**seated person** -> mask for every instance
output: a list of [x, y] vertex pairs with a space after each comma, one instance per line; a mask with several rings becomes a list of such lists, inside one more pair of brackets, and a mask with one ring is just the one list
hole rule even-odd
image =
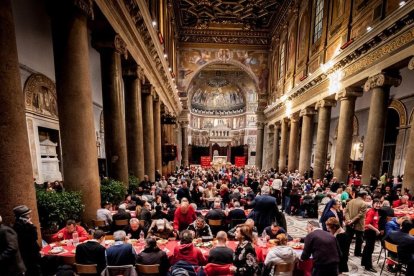
[[75, 221], [73, 220], [68, 220], [66, 223], [66, 227], [65, 227], [52, 236], [52, 241], [57, 241], [73, 239], [72, 235], [73, 235], [74, 232], [77, 232], [79, 240], [79, 242], [82, 242], [88, 239], [88, 234], [86, 230], [81, 226], [77, 225]]
[[214, 201], [213, 205], [213, 209], [208, 212], [205, 217], [207, 221], [208, 220], [210, 219], [215, 220], [221, 220], [225, 219], [226, 216], [224, 212], [221, 207], [221, 200], [220, 198], [216, 198]]
[[149, 202], [145, 202], [138, 217], [138, 214], [137, 216], [143, 224], [144, 229], [148, 230], [152, 222], [151, 208], [151, 204]]
[[279, 226], [277, 222], [273, 222], [271, 226], [266, 227], [263, 232], [266, 236], [266, 238], [267, 240], [272, 239], [276, 239], [276, 237], [280, 234], [284, 234], [287, 235], [288, 238], [288, 240], [292, 240], [292, 238], [288, 235], [286, 234], [286, 231], [280, 226]]
[[126, 233], [122, 229], [118, 231], [114, 232], [113, 236], [115, 241], [115, 243], [110, 247], [106, 249], [106, 256], [107, 266], [135, 265], [136, 259], [136, 252], [132, 245], [126, 242]]
[[118, 220], [131, 219], [131, 215], [130, 213], [126, 211], [126, 205], [124, 204], [122, 204], [118, 206], [118, 210], [117, 213], [114, 214], [112, 218], [113, 218], [113, 221]]
[[133, 199], [132, 201], [131, 195], [126, 195], [125, 198], [124, 202], [122, 203], [126, 205], [126, 209], [129, 210], [133, 210], [131, 211], [135, 210], [137, 204]]
[[[232, 264], [233, 262], [233, 257], [234, 251], [228, 247], [227, 246], [226, 244], [227, 240], [227, 234], [223, 231], [219, 231], [216, 236], [217, 240], [217, 244], [214, 248], [210, 250], [209, 255], [208, 261], [209, 263], [213, 263], [221, 265], [228, 264]], [[209, 273], [208, 273], [208, 275], [214, 275]]]
[[405, 220], [401, 225], [401, 231], [393, 231], [388, 235], [390, 242], [391, 242], [397, 245], [398, 254], [398, 258], [403, 262], [407, 263], [406, 275], [414, 275], [414, 236], [409, 234], [410, 230], [414, 227], [413, 223], [409, 220]]
[[182, 231], [183, 230], [187, 229], [190, 224], [196, 219], [196, 215], [195, 211], [192, 206], [190, 206], [188, 199], [184, 198], [183, 198], [179, 207], [175, 210], [174, 215], [174, 230]]
[[160, 265], [160, 275], [166, 275], [169, 268], [169, 264], [167, 254], [158, 247], [155, 239], [151, 237], [145, 240], [145, 247], [143, 251], [137, 255], [137, 264], [150, 265], [156, 265], [156, 264]]
[[204, 218], [200, 217], [197, 217], [197, 218], [193, 223], [188, 226], [188, 230], [193, 231], [194, 233], [195, 238], [199, 239], [200, 238], [213, 239], [213, 235], [209, 225], [205, 222]]
[[409, 208], [413, 207], [413, 203], [407, 199], [409, 199], [410, 198], [406, 195], [402, 195], [400, 199], [394, 201], [392, 205], [393, 205], [393, 208], [403, 208], [407, 207]]
[[234, 204], [234, 209], [229, 212], [228, 217], [229, 220], [237, 219], [238, 220], [244, 220], [246, 219], [246, 215], [243, 209], [243, 208], [240, 207], [240, 203], [237, 201], [235, 201]]
[[393, 231], [400, 231], [401, 226], [404, 221], [409, 219], [409, 217], [407, 216], [403, 216], [398, 218], [396, 217], [393, 218], [385, 224], [385, 237], [386, 237]]
[[97, 220], [104, 220], [106, 225], [110, 225], [112, 222], [112, 214], [110, 210], [109, 211], [110, 205], [110, 203], [108, 202], [104, 202], [101, 204], [101, 208], [97, 210]]
[[165, 219], [159, 219], [153, 221], [148, 231], [148, 235], [157, 239], [165, 239], [174, 238], [176, 237], [176, 233], [173, 228], [171, 224]]
[[125, 227], [124, 231], [126, 232], [128, 238], [131, 239], [140, 239], [141, 230], [146, 236], [146, 232], [145, 229], [141, 226], [140, 222], [137, 218], [133, 218], [129, 220], [129, 225]]
[[[244, 224], [245, 224], [251, 228], [253, 233], [258, 233], [256, 226], [254, 224], [254, 220], [252, 219], [247, 219]], [[235, 226], [227, 232], [228, 236], [233, 239], [235, 239], [235, 235], [237, 227], [238, 226]]]
[[198, 265], [200, 266], [206, 264], [206, 259], [201, 251], [193, 245], [194, 234], [189, 230], [185, 230], [180, 233], [180, 244], [175, 247], [173, 255], [171, 258], [170, 264], [173, 265], [179, 261], [184, 261], [190, 264], [194, 265]]
[[75, 259], [77, 264], [87, 264], [85, 265], [93, 264], [97, 264], [97, 271], [99, 275], [106, 266], [106, 262], [105, 253], [106, 248], [102, 245], [105, 240], [105, 233], [101, 230], [96, 230], [93, 235], [93, 239], [87, 241], [87, 242], [79, 244], [76, 248]]
[[155, 207], [155, 212], [152, 214], [151, 219], [153, 220], [162, 219], [166, 219], [168, 217], [167, 214], [163, 211], [162, 206], [159, 205]]

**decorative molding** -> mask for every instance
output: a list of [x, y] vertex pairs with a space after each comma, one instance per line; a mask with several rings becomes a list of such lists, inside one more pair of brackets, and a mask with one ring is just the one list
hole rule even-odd
[[299, 114], [300, 117], [307, 116], [312, 116], [316, 114], [315, 108], [311, 107], [307, 107], [307, 108], [301, 110]]
[[414, 70], [414, 57], [412, 57], [409, 62], [408, 67], [409, 70]]
[[371, 90], [372, 89], [380, 87], [389, 87], [393, 86], [398, 87], [401, 83], [401, 77], [399, 76], [396, 77], [388, 75], [384, 73], [381, 73], [374, 76], [370, 77], [369, 77], [364, 86], [364, 91], [367, 92]]
[[315, 110], [320, 109], [318, 108], [332, 107], [336, 106], [336, 102], [337, 101], [324, 99], [319, 101], [315, 104]]
[[93, 0], [71, 0], [73, 1], [73, 5], [86, 15], [88, 18], [92, 19], [94, 18], [93, 5]]
[[397, 100], [393, 99], [389, 105], [388, 108], [394, 109], [398, 114], [399, 116], [400, 122], [400, 126], [405, 126], [407, 123], [407, 111], [405, 105], [399, 100]]
[[25, 108], [28, 112], [32, 112], [36, 114], [53, 118], [58, 120], [58, 111], [57, 102], [56, 87], [54, 82], [43, 74], [37, 74], [37, 73], [29, 76], [25, 83], [23, 91], [25, 99]]
[[358, 87], [348, 87], [344, 89], [343, 89], [336, 94], [335, 99], [338, 100], [336, 101], [345, 99], [361, 97], [363, 95], [363, 91], [362, 88]]

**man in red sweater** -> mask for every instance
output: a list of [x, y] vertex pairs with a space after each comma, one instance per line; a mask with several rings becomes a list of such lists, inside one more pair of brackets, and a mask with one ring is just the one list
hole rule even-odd
[[190, 224], [196, 219], [196, 214], [194, 209], [189, 203], [188, 199], [184, 198], [182, 198], [181, 204], [176, 210], [174, 214], [174, 230], [179, 231], [181, 231], [187, 229]]
[[179, 261], [184, 261], [190, 264], [201, 266], [206, 264], [207, 260], [199, 249], [195, 247], [192, 242], [194, 238], [193, 234], [190, 230], [185, 230], [180, 233], [180, 245], [178, 245], [174, 248], [174, 252], [170, 262], [172, 266]]
[[84, 242], [82, 241], [88, 240], [88, 234], [86, 230], [82, 227], [78, 225], [75, 224], [77, 223], [73, 220], [68, 220], [66, 224], [66, 227], [57, 232], [56, 234], [52, 236], [52, 241], [68, 240], [73, 238], [72, 236], [74, 232], [78, 232], [79, 242]]

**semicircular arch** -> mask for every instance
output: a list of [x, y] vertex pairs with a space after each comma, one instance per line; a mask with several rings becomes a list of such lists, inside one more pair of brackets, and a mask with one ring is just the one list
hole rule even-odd
[[[399, 100], [397, 100], [393, 99], [389, 105], [388, 108], [394, 109], [398, 114], [399, 116], [399, 127], [407, 125], [407, 111], [405, 105]], [[410, 120], [411, 122], [411, 117]]]

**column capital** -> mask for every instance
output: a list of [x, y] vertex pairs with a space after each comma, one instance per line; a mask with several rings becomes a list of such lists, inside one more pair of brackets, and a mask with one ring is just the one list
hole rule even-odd
[[153, 91], [153, 85], [152, 87], [151, 83], [147, 83], [147, 82], [143, 84], [142, 83], [141, 89], [141, 93], [144, 94], [148, 95], [152, 95]]
[[124, 40], [117, 34], [113, 35], [108, 35], [106, 34], [102, 36], [99, 35], [95, 37], [93, 37], [92, 42], [93, 47], [99, 51], [106, 50], [108, 49], [113, 50], [117, 53], [123, 55], [125, 59], [129, 56], [128, 55], [127, 46]]
[[413, 56], [409, 62], [408, 67], [409, 70], [414, 70], [414, 58]]
[[64, 1], [47, 0], [47, 3], [51, 16], [55, 16], [59, 17], [61, 12], [67, 13], [68, 9], [75, 9], [81, 13], [89, 19], [93, 19], [94, 17], [93, 6], [93, 0], [62, 0]]
[[302, 109], [299, 114], [300, 117], [307, 116], [314, 116], [312, 115], [316, 114], [315, 108], [311, 107], [307, 107], [307, 108]]
[[340, 100], [346, 99], [359, 97], [363, 95], [363, 91], [362, 88], [358, 87], [348, 87], [344, 89], [343, 89], [337, 93], [335, 97], [337, 101]]
[[388, 74], [384, 73], [381, 73], [374, 76], [370, 77], [369, 77], [364, 86], [364, 91], [366, 92], [371, 90], [372, 89], [380, 87], [389, 87], [394, 86], [396, 87], [400, 85], [401, 81], [401, 77], [399, 76], [392, 76]]
[[318, 108], [331, 107], [336, 106], [336, 101], [334, 100], [330, 100], [325, 99], [318, 101], [315, 105], [315, 110], [320, 109]]
[[300, 113], [295, 113], [291, 115], [290, 118], [289, 117], [291, 123], [295, 123], [299, 122], [300, 117], [299, 114]]
[[134, 62], [131, 62], [122, 66], [123, 76], [125, 78], [135, 79], [139, 79], [141, 80], [140, 76], [142, 69], [139, 65]]
[[263, 129], [265, 125], [265, 123], [263, 122], [256, 122], [256, 125], [258, 129]]
[[180, 120], [179, 123], [180, 124], [182, 128], [187, 128], [189, 125], [189, 121], [186, 121]]

